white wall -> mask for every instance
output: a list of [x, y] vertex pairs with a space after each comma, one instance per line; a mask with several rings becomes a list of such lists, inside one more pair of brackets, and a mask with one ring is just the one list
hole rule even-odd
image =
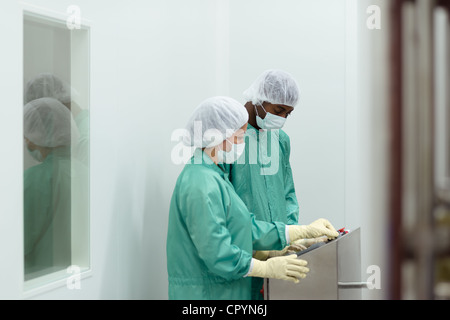
[[22, 112], [22, 84], [23, 80], [22, 69], [21, 41], [22, 27], [21, 15], [16, 3], [12, 1], [2, 2], [0, 13], [0, 37], [5, 44], [0, 51], [0, 69], [3, 75], [0, 79], [0, 85], [2, 97], [2, 102], [0, 106], [0, 135], [5, 138], [2, 145], [0, 172], [0, 227], [0, 251], [2, 258], [0, 266], [0, 299], [9, 299], [20, 298], [23, 275], [23, 271], [21, 267], [23, 258], [22, 216], [23, 172], [22, 149], [23, 145]]
[[[347, 149], [355, 161], [359, 149], [350, 132], [356, 131], [355, 96], [345, 83], [355, 85], [355, 67], [346, 53], [356, 54], [354, 40], [346, 38], [346, 9], [344, 0], [221, 1], [199, 0], [184, 1], [178, 0], [159, 1], [137, 0], [125, 5], [123, 1], [89, 0], [28, 0], [31, 4], [64, 13], [69, 5], [76, 4], [81, 8], [82, 17], [91, 21], [91, 215], [92, 275], [82, 281], [82, 290], [68, 290], [65, 286], [34, 296], [34, 298], [93, 299], [167, 299], [167, 280], [165, 247], [169, 202], [176, 179], [183, 166], [172, 164], [170, 154], [175, 143], [170, 141], [172, 131], [185, 125], [187, 118], [200, 101], [212, 95], [228, 94], [241, 101], [243, 91], [265, 68], [281, 68], [293, 74], [299, 82], [301, 90], [301, 103], [285, 126], [291, 138], [291, 158], [297, 192], [301, 207], [301, 222], [307, 223], [320, 216], [329, 218], [336, 227], [358, 227], [366, 222], [356, 213], [364, 206], [354, 203], [348, 192], [358, 190], [358, 180], [349, 173]], [[0, 252], [5, 252], [13, 263], [0, 265], [0, 297], [22, 298], [22, 216], [22, 130], [21, 126], [22, 68], [21, 20], [19, 1], [2, 4], [0, 15], [0, 34], [12, 44], [1, 52], [0, 63], [13, 77], [1, 80], [2, 88], [9, 88], [5, 94], [5, 104], [14, 107], [0, 109], [1, 132], [14, 139], [6, 140], [6, 147], [11, 156], [2, 158], [1, 194], [13, 195], [0, 203]], [[354, 73], [352, 78], [345, 75], [346, 68]], [[354, 184], [346, 185], [349, 176]], [[345, 144], [350, 138], [352, 145]]]

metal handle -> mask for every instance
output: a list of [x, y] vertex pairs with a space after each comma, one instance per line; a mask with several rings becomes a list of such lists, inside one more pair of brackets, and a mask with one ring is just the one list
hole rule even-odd
[[344, 289], [367, 289], [368, 287], [369, 282], [338, 282], [338, 287]]

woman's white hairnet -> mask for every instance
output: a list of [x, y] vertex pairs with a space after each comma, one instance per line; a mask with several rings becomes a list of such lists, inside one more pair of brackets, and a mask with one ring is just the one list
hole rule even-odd
[[187, 133], [183, 138], [183, 142], [188, 146], [193, 146], [201, 148], [217, 146], [226, 139], [233, 135], [234, 133], [248, 122], [248, 112], [242, 104], [235, 100], [228, 97], [219, 96], [207, 99], [200, 104], [194, 111], [186, 126]]
[[271, 70], [267, 70], [260, 75], [247, 90], [243, 93], [246, 101], [251, 101], [253, 105], [260, 105], [264, 102], [268, 102], [272, 104], [277, 104], [295, 107], [299, 99], [299, 88], [294, 78], [287, 72], [280, 70], [273, 69]]
[[34, 78], [29, 81], [26, 86], [25, 93], [24, 102], [25, 104], [33, 100], [45, 97], [53, 98], [59, 101], [64, 104], [70, 103], [73, 99], [75, 95], [77, 95], [76, 91], [72, 89], [70, 85], [54, 75], [49, 73], [43, 73], [38, 75]]
[[24, 106], [24, 136], [29, 140], [35, 144], [42, 147], [58, 147], [71, 145], [71, 141], [78, 141], [79, 133], [71, 113], [67, 107], [57, 100], [52, 98], [41, 98], [32, 101]]

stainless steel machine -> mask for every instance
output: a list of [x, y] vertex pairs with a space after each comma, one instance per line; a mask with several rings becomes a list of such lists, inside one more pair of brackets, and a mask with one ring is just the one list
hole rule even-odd
[[273, 279], [265, 279], [264, 288], [264, 298], [267, 300], [311, 300], [324, 299], [329, 300], [362, 299], [362, 288], [366, 287], [366, 283], [361, 282], [361, 263], [360, 240], [360, 230], [359, 228], [340, 236], [336, 239], [323, 244], [315, 248], [311, 246], [309, 249], [299, 253], [299, 259], [307, 260], [310, 271], [305, 279], [303, 279], [297, 284], [288, 281]]

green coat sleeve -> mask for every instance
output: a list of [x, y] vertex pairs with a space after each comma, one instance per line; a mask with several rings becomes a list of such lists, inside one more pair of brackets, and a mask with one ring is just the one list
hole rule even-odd
[[214, 181], [197, 181], [190, 186], [189, 197], [180, 200], [186, 209], [185, 220], [186, 226], [200, 257], [210, 271], [219, 276], [228, 280], [233, 280], [241, 278], [248, 273], [252, 258], [251, 254], [243, 250], [232, 243], [232, 238], [227, 226], [226, 213], [223, 196], [220, 189], [214, 185]]
[[30, 254], [36, 244], [42, 237], [52, 220], [51, 199], [51, 191], [46, 187], [45, 178], [39, 172], [38, 167], [33, 167], [24, 172], [24, 251], [25, 255]]
[[284, 223], [278, 222], [273, 222], [271, 223], [254, 219], [254, 214], [250, 213], [252, 218], [252, 228], [253, 246], [253, 250], [281, 250], [287, 245], [286, 238], [286, 227]]
[[284, 176], [284, 191], [286, 202], [287, 224], [298, 224], [299, 216], [299, 207], [296, 195], [295, 190], [292, 171], [290, 163], [290, 140], [286, 133], [283, 140], [283, 144]]

